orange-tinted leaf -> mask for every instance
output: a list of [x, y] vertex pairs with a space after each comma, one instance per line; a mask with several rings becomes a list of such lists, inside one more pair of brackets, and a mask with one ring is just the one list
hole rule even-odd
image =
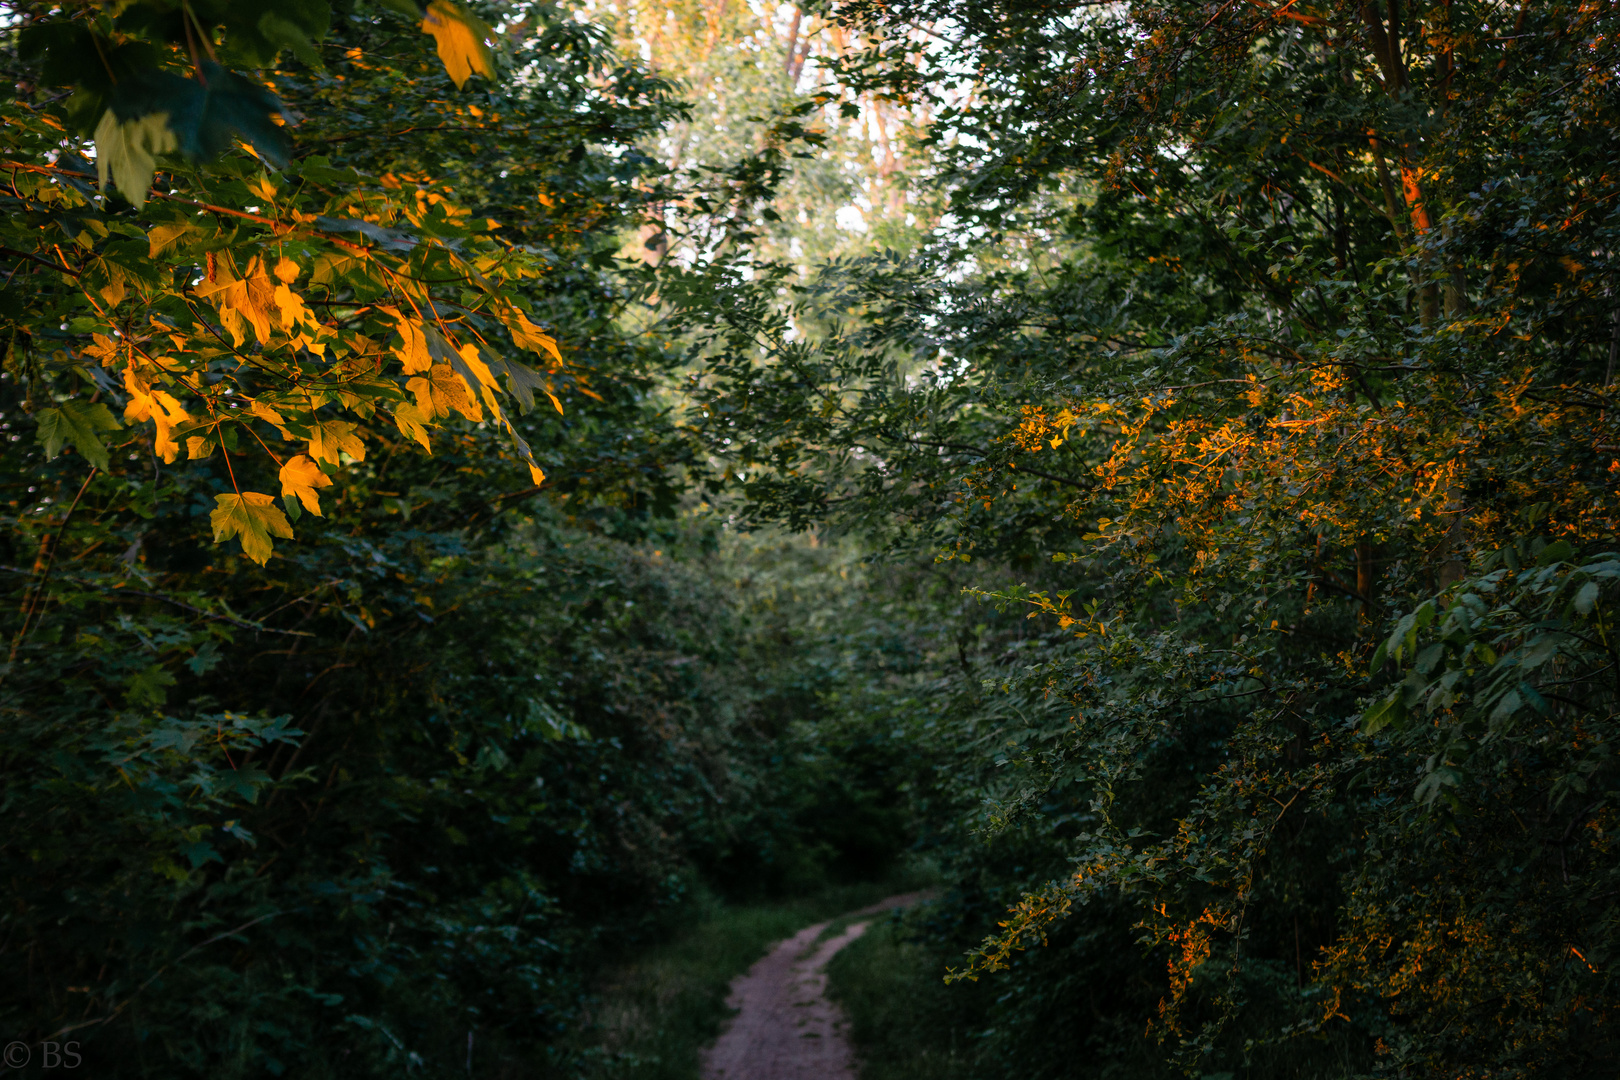
[[447, 364], [435, 364], [426, 375], [410, 379], [406, 387], [416, 396], [420, 412], [430, 421], [449, 416], [452, 411], [459, 412], [470, 420], [477, 421], [483, 419], [483, 412], [468, 383]]
[[493, 64], [485, 41], [494, 35], [488, 26], [448, 0], [434, 0], [428, 6], [421, 29], [435, 38], [437, 51], [449, 75], [459, 90], [474, 73], [493, 78]]
[[514, 306], [507, 306], [501, 317], [512, 336], [515, 344], [520, 348], [529, 350], [541, 355], [550, 355], [559, 365], [563, 360], [555, 340], [537, 325], [531, 322], [523, 312]]
[[403, 402], [396, 405], [394, 412], [395, 421], [401, 433], [419, 443], [425, 451], [431, 453], [431, 445], [426, 427], [432, 423], [432, 417], [424, 414], [416, 403]]
[[125, 368], [125, 387], [131, 397], [125, 408], [125, 419], [136, 422], [152, 419], [155, 426], [154, 452], [167, 463], [174, 463], [180, 448], [172, 434], [174, 427], [190, 421], [190, 417], [176, 399], [165, 391], [155, 390], [131, 368]]
[[330, 486], [332, 482], [308, 456], [300, 454], [288, 460], [279, 473], [282, 497], [297, 497], [305, 509], [317, 516], [322, 516], [316, 488]]
[[216, 258], [214, 279], [201, 281], [195, 288], [196, 294], [213, 302], [220, 312], [222, 325], [230, 332], [238, 348], [246, 342], [246, 326], [251, 325], [257, 341], [262, 344], [269, 340], [272, 314], [277, 311], [275, 296], [277, 284], [266, 272], [263, 261], [258, 255], [253, 258], [243, 273], [238, 274], [228, 252]]
[[393, 318], [402, 340], [400, 345], [394, 346], [393, 351], [401, 360], [405, 374], [412, 375], [428, 370], [433, 363], [425, 334], [420, 322], [405, 315], [397, 308], [383, 306], [379, 309]]

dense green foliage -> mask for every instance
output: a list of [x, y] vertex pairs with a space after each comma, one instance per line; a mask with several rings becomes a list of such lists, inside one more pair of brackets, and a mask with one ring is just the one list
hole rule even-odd
[[[910, 846], [938, 863], [950, 885], [940, 905], [854, 948], [836, 975], [878, 1069], [916, 1072], [907, 1047], [964, 1076], [1608, 1076], [1620, 1051], [1614, 608], [1620, 592], [1615, 32], [1614, 5], [1472, 3], [851, 3], [815, 13], [838, 85], [800, 93], [797, 15], [785, 63], [761, 53], [758, 11], [747, 48], [718, 47], [725, 6], [671, 9], [668, 33], [732, 64], [696, 113], [668, 85], [569, 9], [527, 4], [281, 5], [138, 3], [114, 7], [7, 4], [1, 402], [6, 660], [0, 684], [2, 1030], [26, 1043], [73, 1038], [101, 1075], [678, 1075], [767, 917], [702, 963], [637, 952], [720, 896], [756, 899], [882, 876]], [[815, 119], [835, 106], [917, 119], [904, 192], [887, 141], [884, 238], [926, 237], [907, 250], [867, 251], [798, 216], [822, 190], [848, 196], [861, 143]], [[693, 127], [743, 101], [779, 110], [726, 132]], [[803, 251], [850, 251], [807, 276]]]
[[722, 354], [698, 394], [712, 448], [735, 462], [756, 519], [796, 522], [833, 514], [909, 544], [1005, 569], [988, 599], [1040, 622], [1050, 636], [1023, 648], [962, 654], [973, 672], [916, 698], [915, 722], [933, 721], [934, 822], [958, 883], [958, 919], [934, 938], [947, 951], [985, 940], [954, 977], [983, 980], [974, 1076], [1195, 1075], [1606, 1075], [1616, 1057], [1615, 714], [1616, 433], [1614, 415], [1615, 13], [1611, 5], [1381, 4], [962, 4], [922, 2], [840, 7], [875, 43], [843, 64], [844, 81], [930, 111], [923, 147], [945, 214], [926, 248], [833, 266], [794, 303], [841, 314], [828, 334], [805, 342], [769, 301], [732, 305]]
[[[10, 6], [5, 152], [19, 182], [6, 193], [3, 412], [5, 667], [0, 683], [4, 898], [0, 1031], [32, 1047], [71, 1041], [95, 1075], [557, 1075], [584, 1060], [592, 970], [674, 918], [700, 881], [756, 895], [884, 867], [901, 845], [890, 810], [841, 796], [851, 781], [778, 722], [777, 709], [813, 709], [770, 665], [795, 650], [792, 628], [737, 597], [714, 524], [676, 520], [677, 499], [701, 470], [653, 390], [669, 364], [655, 341], [621, 334], [619, 316], [652, 287], [646, 267], [614, 258], [648, 201], [668, 194], [635, 143], [679, 113], [662, 83], [616, 62], [599, 31], [549, 7], [481, 11], [506, 24], [505, 77], [452, 89], [427, 37], [390, 11], [337, 6], [328, 32], [264, 70], [257, 93], [299, 119], [272, 170], [226, 135], [156, 160], [157, 188], [141, 205], [95, 191], [81, 136], [105, 105], [53, 87], [97, 75], [38, 43], [126, 48], [167, 91], [188, 95], [185, 45], [212, 26], [140, 22], [157, 4], [104, 13]], [[221, 501], [276, 487], [299, 535], [274, 549], [219, 544]], [[707, 229], [753, 198], [769, 160], [714, 179]], [[248, 267], [272, 285], [304, 280], [301, 313], [277, 324]], [[220, 60], [269, 66], [276, 50], [252, 52], [221, 4]], [[499, 333], [542, 355], [551, 348], [530, 315], [560, 342], [567, 358], [525, 376]], [[410, 375], [416, 361], [468, 422], [427, 413]], [[249, 283], [234, 301], [196, 302], [229, 264]], [[503, 411], [492, 391], [541, 397], [536, 412]], [[547, 465], [545, 497], [521, 467], [529, 448]], [[371, 325], [385, 306], [439, 313]], [[505, 385], [483, 384], [473, 359], [505, 375]], [[282, 512], [261, 495], [271, 535]], [[413, 331], [431, 355], [413, 362]]]

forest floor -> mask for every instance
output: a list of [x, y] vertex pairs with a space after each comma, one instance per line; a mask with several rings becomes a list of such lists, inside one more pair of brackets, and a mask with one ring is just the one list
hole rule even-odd
[[842, 1010], [827, 998], [826, 966], [841, 949], [860, 938], [870, 923], [858, 920], [915, 904], [931, 895], [925, 891], [896, 895], [830, 920], [810, 925], [770, 949], [766, 956], [733, 981], [728, 1005], [738, 1012], [714, 1044], [703, 1053], [703, 1080], [855, 1080], [858, 1070]]

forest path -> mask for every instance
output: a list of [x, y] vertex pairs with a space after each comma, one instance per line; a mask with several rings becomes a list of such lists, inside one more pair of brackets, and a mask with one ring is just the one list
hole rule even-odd
[[[809, 926], [775, 946], [743, 975], [733, 980], [728, 1005], [739, 1011], [714, 1044], [703, 1053], [703, 1080], [855, 1080], [857, 1073], [854, 1054], [845, 1030], [847, 1022], [840, 1009], [826, 998], [826, 966], [835, 954], [861, 936], [869, 924], [865, 921], [851, 922], [843, 931], [817, 944], [817, 939], [834, 919]], [[932, 895], [927, 891], [896, 895], [841, 917], [846, 919], [879, 914], [911, 905]]]

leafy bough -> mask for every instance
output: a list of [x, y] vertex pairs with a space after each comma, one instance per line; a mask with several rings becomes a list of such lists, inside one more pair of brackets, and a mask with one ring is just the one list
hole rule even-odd
[[1363, 736], [1395, 740], [1428, 753], [1413, 796], [1422, 806], [1460, 808], [1459, 792], [1471, 773], [1517, 750], [1565, 757], [1548, 793], [1555, 805], [1590, 788], [1590, 778], [1608, 763], [1620, 666], [1612, 626], [1613, 603], [1620, 586], [1620, 554], [1609, 552], [1576, 562], [1572, 545], [1563, 540], [1498, 551], [1487, 558], [1482, 575], [1456, 583], [1444, 596], [1427, 601], [1402, 617], [1372, 659], [1374, 673], [1390, 662], [1406, 670], [1403, 680], [1366, 710], [1360, 723]]
[[[8, 330], [8, 366], [25, 380], [47, 460], [68, 447], [105, 472], [112, 446], [168, 463], [221, 455], [231, 490], [218, 495], [210, 518], [216, 542], [238, 538], [247, 557], [264, 564], [303, 512], [322, 515], [319, 490], [391, 428], [430, 453], [432, 432], [458, 419], [500, 431], [537, 486], [545, 476], [511, 417], [545, 395], [560, 413], [556, 381], [584, 384], [584, 374], [567, 369], [555, 338], [529, 319], [524, 285], [548, 271], [540, 253], [496, 238], [500, 225], [457, 204], [453, 188], [428, 176], [366, 176], [317, 156], [291, 161], [282, 129], [267, 118], [281, 107], [262, 85], [220, 66], [216, 58], [268, 64], [284, 46], [309, 63], [325, 13], [239, 25], [240, 6], [136, 4], [113, 15], [49, 16], [22, 30], [23, 55], [39, 62], [41, 83], [74, 86], [65, 107], [8, 104], [1, 152], [12, 183], [0, 200], [0, 242], [33, 299]], [[434, 0], [422, 21], [458, 87], [473, 74], [493, 76], [490, 29], [444, 0]], [[90, 179], [98, 172], [103, 190], [110, 175], [129, 206], [98, 197]], [[94, 171], [76, 142], [93, 122], [97, 154]], [[206, 169], [189, 166], [220, 155], [238, 138], [253, 154], [227, 154]], [[158, 161], [170, 154], [168, 180], [149, 192]], [[536, 367], [514, 357], [533, 352]]]

